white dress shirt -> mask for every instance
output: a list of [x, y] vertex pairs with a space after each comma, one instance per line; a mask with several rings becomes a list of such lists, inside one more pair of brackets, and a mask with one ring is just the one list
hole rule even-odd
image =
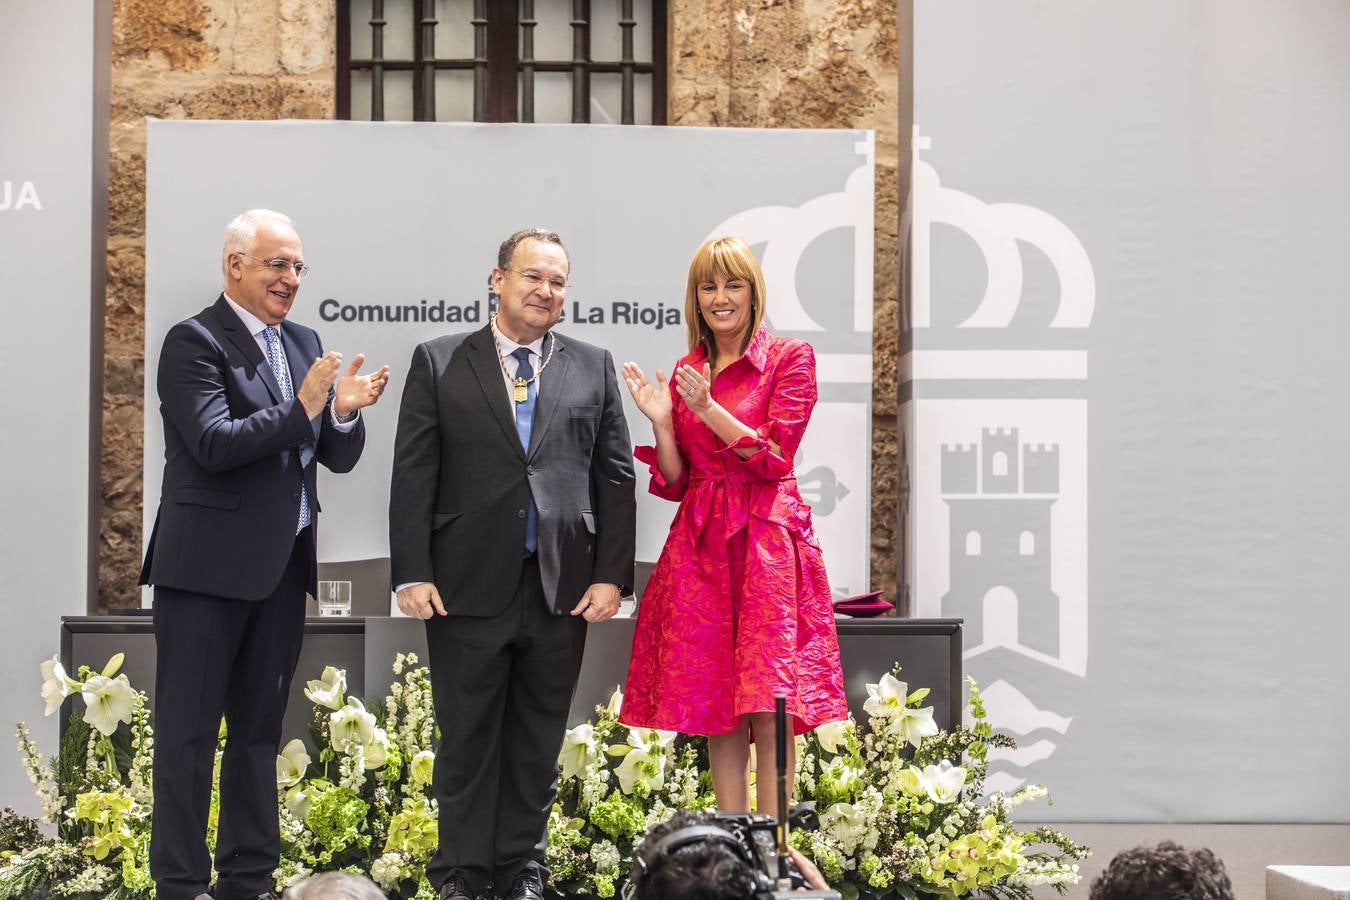
[[542, 375], [540, 368], [543, 358], [543, 348], [546, 341], [553, 341], [555, 338], [542, 337], [528, 344], [519, 344], [506, 337], [497, 327], [492, 330], [504, 368], [503, 377], [514, 418], [514, 391], [513, 382], [520, 363], [519, 359], [512, 354], [521, 346], [529, 348], [531, 367], [538, 377], [534, 383], [536, 394], [540, 386]]
[[[262, 352], [264, 359], [267, 359], [267, 346], [262, 334], [267, 324], [250, 312], [231, 299], [227, 294], [223, 294], [226, 300], [253, 337], [257, 345]], [[348, 432], [352, 430], [359, 419], [360, 413], [359, 408], [351, 419], [344, 421], [338, 419], [335, 409], [330, 406], [330, 414], [332, 423], [339, 431]], [[293, 377], [293, 392], [298, 394], [299, 384], [294, 383]], [[280, 344], [283, 355], [285, 354], [285, 347], [284, 342]]]

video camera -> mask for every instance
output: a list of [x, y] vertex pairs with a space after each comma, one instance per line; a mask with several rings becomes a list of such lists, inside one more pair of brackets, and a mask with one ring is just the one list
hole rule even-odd
[[[695, 824], [676, 829], [660, 838], [653, 846], [635, 854], [624, 899], [631, 900], [639, 882], [682, 848], [701, 843], [721, 845], [746, 864], [753, 878], [753, 888], [750, 900], [843, 900], [837, 891], [808, 889], [808, 883], [787, 854], [789, 827], [813, 829], [819, 825], [813, 804], [801, 804], [789, 810], [782, 822], [766, 814], [718, 812], [708, 824]], [[787, 721], [784, 697], [776, 700], [778, 808], [787, 811]]]

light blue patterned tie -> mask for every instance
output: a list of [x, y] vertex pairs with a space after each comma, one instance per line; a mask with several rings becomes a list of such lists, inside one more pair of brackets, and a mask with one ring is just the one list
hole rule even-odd
[[[530, 358], [530, 350], [526, 347], [518, 347], [512, 354], [518, 361], [516, 378], [528, 381], [526, 401], [515, 404], [515, 418], [517, 430], [522, 446], [528, 454], [537, 397], [537, 382], [531, 380], [534, 374]], [[525, 544], [525, 552], [533, 554], [537, 548], [538, 510], [531, 492], [527, 513]]]
[[[278, 329], [274, 326], [266, 326], [262, 331], [267, 350], [267, 360], [272, 369], [285, 400], [292, 400], [294, 396], [293, 386], [286, 359], [281, 347]], [[306, 463], [302, 454], [302, 474], [299, 517], [296, 530], [297, 534], [310, 523], [307, 493], [303, 478], [303, 467]]]

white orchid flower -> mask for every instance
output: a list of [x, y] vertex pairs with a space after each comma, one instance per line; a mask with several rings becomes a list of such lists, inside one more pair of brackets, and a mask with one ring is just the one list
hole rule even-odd
[[382, 729], [374, 728], [371, 737], [363, 746], [364, 767], [367, 771], [380, 769], [388, 763], [389, 745], [387, 733]]
[[572, 778], [598, 759], [598, 748], [593, 726], [587, 723], [568, 730], [565, 734], [558, 760], [562, 768], [562, 776], [564, 780]]
[[890, 728], [896, 734], [917, 749], [920, 745], [922, 738], [937, 734], [939, 729], [934, 719], [934, 712], [932, 707], [917, 709], [902, 707], [898, 715], [892, 720]]
[[87, 707], [84, 716], [84, 721], [104, 735], [111, 735], [117, 730], [119, 722], [131, 723], [134, 704], [135, 692], [125, 674], [113, 678], [96, 674], [85, 682], [82, 689], [82, 696]]
[[329, 666], [324, 669], [320, 680], [308, 680], [304, 693], [307, 698], [317, 705], [333, 710], [340, 710], [345, 705], [346, 675], [345, 670]]
[[431, 784], [434, 772], [435, 754], [429, 750], [422, 750], [415, 755], [409, 767], [410, 776], [414, 784], [419, 785]]
[[44, 715], [49, 716], [59, 709], [62, 703], [75, 689], [79, 689], [80, 685], [69, 678], [56, 654], [51, 659], [41, 662], [40, 669], [43, 681], [39, 694], [46, 704]]
[[814, 731], [818, 742], [823, 750], [832, 754], [837, 754], [846, 737], [853, 729], [853, 723], [847, 719], [820, 725]]
[[657, 746], [647, 748], [635, 748], [625, 755], [622, 762], [614, 769], [623, 794], [631, 795], [637, 782], [645, 782], [648, 788], [654, 791], [664, 786], [665, 770], [667, 760], [664, 750]]
[[276, 767], [278, 789], [289, 788], [300, 782], [303, 778], [311, 762], [311, 759], [302, 740], [293, 738], [282, 750], [281, 754], [277, 756]]
[[376, 726], [376, 720], [373, 714], [368, 712], [360, 700], [354, 697], [348, 697], [345, 705], [330, 715], [330, 740], [334, 749], [344, 753], [351, 753], [358, 747], [363, 747], [371, 742]]
[[908, 690], [906, 683], [886, 673], [877, 684], [867, 684], [868, 699], [864, 704], [864, 710], [871, 716], [887, 719], [894, 718], [904, 706]]
[[621, 710], [623, 695], [621, 687], [617, 685], [609, 700], [606, 709], [608, 713], [617, 718]]
[[957, 801], [967, 778], [967, 770], [960, 766], [953, 766], [950, 761], [944, 760], [940, 764], [926, 766], [920, 776], [920, 784], [932, 801], [941, 804], [949, 804]]

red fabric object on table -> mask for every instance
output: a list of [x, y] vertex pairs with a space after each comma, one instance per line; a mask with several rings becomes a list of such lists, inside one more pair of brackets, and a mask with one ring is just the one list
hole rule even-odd
[[882, 591], [878, 591], [841, 599], [834, 601], [833, 607], [835, 612], [857, 618], [867, 618], [879, 616], [892, 609], [893, 605], [882, 597]]
[[[797, 488], [792, 462], [817, 397], [814, 355], [809, 343], [777, 337], [760, 328], [744, 354], [717, 375], [712, 398], [758, 434], [726, 444], [691, 412], [677, 392], [672, 397], [675, 441], [685, 467], [677, 482], [668, 485], [657, 468], [655, 447], [636, 447], [635, 457], [651, 466], [651, 493], [680, 503], [662, 552], [642, 597], [620, 719], [626, 725], [704, 734], [722, 734], [737, 728], [744, 713], [773, 711], [776, 695], [784, 695], [797, 734], [848, 715], [829, 585], [810, 513]], [[702, 346], [679, 361], [701, 371], [707, 356]], [[746, 459], [734, 452], [738, 447], [756, 451]]]

